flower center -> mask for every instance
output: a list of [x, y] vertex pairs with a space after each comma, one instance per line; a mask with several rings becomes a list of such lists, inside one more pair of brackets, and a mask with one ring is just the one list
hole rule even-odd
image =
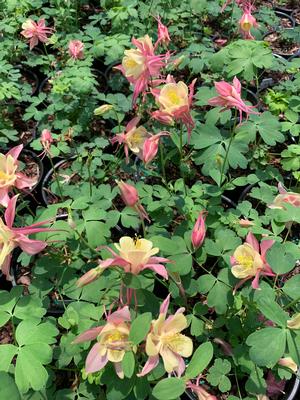
[[181, 98], [175, 90], [171, 90], [171, 92], [170, 90], [167, 96], [171, 102], [175, 105], [180, 105], [182, 103], [182, 99]]
[[253, 261], [254, 261], [252, 257], [250, 256], [246, 256], [240, 255], [242, 256], [237, 256], [236, 259], [238, 263], [239, 264], [243, 266], [247, 269], [249, 269], [253, 267]]
[[122, 350], [126, 348], [127, 343], [128, 335], [124, 334], [117, 330], [116, 330], [112, 333], [107, 335], [105, 339], [105, 341], [106, 347], [107, 347], [113, 350]]
[[161, 339], [162, 343], [167, 346], [173, 351], [176, 352], [180, 352], [184, 350], [184, 342], [182, 339], [183, 337], [184, 336], [179, 333], [174, 333], [172, 334], [163, 335]]

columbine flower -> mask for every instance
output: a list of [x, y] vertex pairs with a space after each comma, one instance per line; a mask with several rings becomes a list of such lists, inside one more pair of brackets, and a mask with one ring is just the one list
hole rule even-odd
[[278, 186], [279, 195], [276, 196], [273, 202], [267, 207], [274, 209], [282, 209], [286, 208], [284, 207], [285, 203], [291, 204], [292, 205], [296, 207], [300, 207], [300, 193], [287, 192], [286, 190], [280, 182]]
[[151, 38], [147, 35], [142, 38], [136, 39], [132, 39], [132, 43], [136, 46], [136, 49], [125, 50], [122, 64], [116, 67], [115, 68], [120, 70], [130, 83], [134, 84], [133, 103], [134, 105], [138, 96], [138, 95], [146, 90], [148, 86], [150, 78], [159, 76], [161, 68], [165, 66], [168, 55], [155, 55]]
[[284, 357], [286, 358], [281, 358], [278, 362], [279, 365], [286, 367], [293, 371], [295, 373], [297, 372], [298, 368], [297, 364], [295, 363], [291, 357]]
[[191, 239], [193, 246], [195, 250], [199, 248], [202, 244], [205, 238], [206, 234], [205, 220], [206, 218], [206, 211], [200, 211], [199, 215], [192, 231]]
[[45, 23], [45, 19], [40, 19], [37, 23], [30, 19], [29, 19], [21, 25], [23, 30], [21, 33], [25, 38], [29, 39], [30, 49], [30, 50], [37, 45], [39, 41], [45, 44], [48, 40], [48, 35], [51, 35], [53, 32], [53, 28], [50, 28], [46, 27]]
[[44, 150], [43, 151], [39, 156], [41, 156], [43, 159], [47, 153], [50, 157], [51, 156], [50, 149], [52, 144], [54, 140], [51, 133], [48, 129], [44, 129], [42, 132], [40, 140], [40, 142], [42, 145]]
[[9, 193], [14, 186], [19, 189], [32, 188], [37, 182], [36, 178], [30, 178], [21, 172], [17, 172], [18, 166], [19, 165], [18, 158], [23, 148], [23, 145], [19, 145], [14, 147], [7, 153], [5, 155], [0, 153], [0, 204], [5, 207], [7, 207], [9, 200]]
[[137, 211], [141, 219], [146, 219], [150, 222], [149, 216], [140, 202], [138, 193], [136, 188], [133, 186], [122, 181], [117, 181], [118, 186], [120, 190], [120, 192], [122, 199], [127, 206], [132, 208]]
[[193, 350], [193, 343], [190, 338], [180, 333], [182, 330], [186, 329], [188, 325], [186, 317], [183, 314], [185, 308], [180, 308], [175, 314], [170, 316], [167, 319], [168, 306], [169, 308], [170, 294], [161, 305], [160, 310], [159, 318], [152, 321], [150, 333], [147, 336], [145, 349], [148, 356], [149, 357], [139, 376], [144, 376], [154, 369], [159, 364], [159, 356], [161, 356], [163, 360], [165, 370], [169, 373], [176, 372], [177, 376], [181, 376], [185, 369], [185, 364], [182, 357], [190, 357]]
[[192, 130], [195, 125], [194, 121], [190, 113], [194, 91], [194, 87], [196, 80], [195, 78], [189, 86], [189, 87], [182, 81], [175, 83], [174, 79], [170, 76], [167, 77], [167, 83], [160, 89], [152, 89], [151, 91], [160, 107], [160, 110], [153, 112], [152, 117], [163, 123], [173, 122], [174, 120], [182, 122], [187, 128], [189, 140]]
[[28, 235], [40, 232], [47, 232], [53, 230], [49, 228], [39, 228], [39, 226], [44, 225], [50, 221], [44, 221], [36, 223], [26, 227], [18, 228], [13, 228], [13, 224], [15, 216], [15, 211], [18, 194], [9, 200], [4, 216], [5, 224], [0, 217], [0, 267], [4, 275], [9, 279], [10, 264], [12, 251], [17, 247], [19, 247], [26, 253], [30, 255], [34, 255], [40, 252], [47, 246], [47, 242], [39, 240], [28, 239]]
[[126, 273], [131, 273], [136, 275], [146, 269], [149, 269], [162, 276], [163, 278], [168, 279], [168, 273], [164, 265], [160, 264], [170, 262], [170, 260], [162, 257], [155, 257], [153, 256], [159, 252], [159, 248], [153, 248], [153, 243], [146, 239], [133, 239], [127, 236], [123, 236], [119, 241], [119, 243], [114, 244], [115, 248], [118, 250], [119, 254], [112, 250], [111, 248], [107, 247], [106, 248], [114, 257], [99, 262], [99, 266], [89, 271], [78, 280], [77, 285], [80, 287], [97, 279], [106, 268], [117, 266], [123, 268]]
[[71, 40], [69, 43], [68, 48], [70, 57], [74, 59], [83, 59], [84, 57], [84, 51], [83, 53], [84, 48], [84, 44], [79, 40]]
[[187, 382], [186, 387], [190, 389], [197, 395], [198, 399], [199, 400], [218, 400], [217, 397], [213, 395], [206, 391], [203, 387], [198, 384], [194, 384], [190, 382]]
[[158, 24], [158, 38], [156, 43], [155, 44], [155, 48], [157, 47], [159, 43], [162, 43], [165, 47], [166, 45], [167, 47], [171, 40], [169, 34], [168, 28], [162, 23], [160, 18], [159, 16], [155, 18]]
[[243, 14], [239, 22], [240, 29], [244, 39], [249, 40], [255, 39], [254, 38], [251, 33], [251, 30], [254, 26], [255, 28], [259, 26], [254, 16], [251, 14], [252, 10], [252, 6], [250, 3], [249, 6], [245, 9]]
[[259, 288], [259, 281], [260, 275], [271, 276], [276, 276], [269, 265], [266, 261], [265, 256], [268, 249], [274, 244], [274, 240], [266, 240], [262, 241], [260, 245], [256, 238], [252, 233], [248, 233], [246, 238], [246, 242], [242, 245], [238, 246], [230, 260], [232, 265], [231, 271], [233, 275], [237, 278], [242, 280], [236, 285], [235, 290], [240, 286], [246, 281], [250, 279], [254, 278], [252, 282], [252, 286], [255, 290]]
[[168, 136], [170, 132], [166, 132], [164, 131], [152, 136], [151, 136], [145, 140], [143, 148], [143, 160], [145, 164], [147, 164], [153, 160], [156, 156], [158, 151], [159, 141], [162, 136]]
[[291, 319], [287, 321], [287, 327], [293, 330], [299, 330], [300, 328], [300, 313], [296, 313]]
[[242, 112], [246, 113], [248, 119], [249, 114], [259, 114], [251, 109], [256, 106], [249, 106], [245, 104], [241, 97], [241, 84], [239, 80], [235, 77], [234, 77], [232, 85], [224, 81], [219, 82], [215, 82], [215, 87], [219, 95], [210, 99], [207, 103], [213, 106], [219, 106], [224, 107], [222, 111], [228, 109], [232, 108], [236, 108], [239, 112], [240, 118], [240, 124], [242, 121]]
[[86, 331], [77, 337], [73, 342], [75, 344], [97, 339], [97, 343], [93, 345], [87, 357], [85, 367], [86, 372], [89, 373], [100, 371], [109, 361], [113, 363], [116, 373], [120, 379], [124, 379], [124, 373], [122, 367], [122, 361], [126, 352], [131, 350], [136, 351], [135, 347], [131, 345], [129, 341], [130, 324], [131, 316], [127, 305], [121, 309], [107, 316], [107, 323], [103, 326], [93, 328]]
[[141, 117], [135, 117], [127, 124], [124, 132], [115, 135], [115, 136], [111, 141], [112, 144], [118, 143], [119, 144], [124, 143], [124, 148], [126, 159], [126, 163], [130, 162], [129, 161], [129, 149], [137, 156], [141, 159], [143, 158], [143, 149], [145, 141], [150, 135], [144, 127], [142, 126], [137, 127]]

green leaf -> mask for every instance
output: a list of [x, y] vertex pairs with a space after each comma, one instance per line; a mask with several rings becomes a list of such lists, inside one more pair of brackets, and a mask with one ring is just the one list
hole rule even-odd
[[208, 382], [212, 384], [214, 386], [218, 386], [221, 392], [225, 392], [231, 389], [231, 384], [229, 378], [225, 375], [230, 372], [231, 368], [231, 364], [228, 360], [216, 359], [213, 366], [210, 368], [207, 377]]
[[291, 332], [289, 329], [287, 332], [287, 342], [288, 346], [289, 354], [297, 365], [299, 366], [300, 364], [300, 338], [299, 333], [297, 336], [295, 332]]
[[127, 352], [126, 352], [124, 357], [122, 361], [122, 366], [124, 373], [125, 377], [129, 378], [133, 375], [135, 367], [135, 357], [133, 353], [134, 352], [129, 351]]
[[3, 344], [1, 345], [0, 346], [0, 361], [1, 359], [0, 367], [0, 371], [3, 371], [8, 372], [11, 362], [13, 358], [17, 353], [18, 352], [18, 348], [15, 346], [11, 344]]
[[21, 397], [17, 387], [13, 378], [9, 374], [4, 372], [0, 372], [0, 384], [1, 382], [0, 389], [0, 398], [4, 400], [4, 399], [17, 400], [21, 400]]
[[152, 319], [152, 313], [148, 312], [138, 316], [132, 323], [129, 335], [129, 339], [134, 345], [138, 345], [141, 341], [143, 341], [148, 332], [149, 331]]
[[213, 347], [211, 343], [210, 342], [206, 342], [206, 343], [201, 344], [194, 353], [192, 358], [187, 367], [185, 376], [189, 379], [195, 378], [197, 376], [207, 367], [211, 360], [213, 356]]
[[257, 125], [257, 128], [260, 135], [266, 144], [272, 146], [276, 145], [276, 142], [283, 142], [284, 140], [284, 136], [280, 131], [280, 123], [278, 120], [278, 118], [273, 115], [269, 112], [265, 112], [261, 114], [260, 114]]
[[286, 344], [286, 334], [284, 329], [268, 327], [257, 331], [249, 335], [246, 341], [246, 344], [251, 347], [249, 353], [250, 357], [254, 363], [260, 366], [266, 366], [270, 367], [276, 364], [281, 357], [284, 353]]
[[266, 252], [266, 259], [273, 271], [277, 274], [284, 274], [289, 272], [295, 267], [296, 259], [293, 254], [289, 253], [286, 248], [285, 244], [276, 243]]
[[300, 296], [299, 290], [300, 286], [300, 275], [298, 274], [299, 275], [292, 276], [284, 285], [282, 289], [284, 292], [285, 293], [294, 300], [299, 298]]
[[217, 282], [210, 291], [207, 297], [207, 305], [210, 307], [214, 307], [216, 311], [218, 314], [222, 314], [226, 312], [228, 305], [232, 303], [233, 302], [232, 289], [232, 288], [226, 285], [222, 282], [221, 281], [217, 281]]
[[287, 313], [283, 311], [283, 309], [273, 300], [268, 297], [260, 297], [257, 303], [258, 307], [265, 317], [280, 326], [284, 328], [286, 327], [286, 324], [289, 317]]
[[185, 384], [183, 380], [176, 378], [170, 377], [172, 378], [166, 378], [162, 380], [155, 385], [153, 389], [152, 394], [156, 399], [161, 400], [173, 400], [180, 396], [184, 393], [185, 389]]
[[197, 281], [199, 293], [205, 293], [209, 292], [217, 280], [214, 276], [209, 274], [207, 274], [200, 276]]

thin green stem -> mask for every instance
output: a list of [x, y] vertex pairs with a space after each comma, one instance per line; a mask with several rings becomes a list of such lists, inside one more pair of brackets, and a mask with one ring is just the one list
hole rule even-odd
[[225, 157], [223, 162], [221, 171], [220, 182], [219, 186], [221, 186], [222, 185], [224, 173], [226, 166], [227, 161], [230, 148], [233, 141], [236, 127], [237, 119], [237, 110], [235, 110], [234, 122], [233, 127], [231, 130], [230, 138], [228, 146], [226, 150]]
[[163, 146], [161, 142], [159, 143], [160, 157], [161, 167], [163, 178], [165, 183], [167, 183], [165, 167], [165, 162], [164, 157]]
[[284, 305], [284, 309], [288, 309], [296, 304], [300, 301], [300, 295], [299, 297], [289, 303], [285, 306]]
[[49, 155], [49, 158], [51, 166], [53, 170], [53, 174], [57, 184], [59, 192], [61, 199], [63, 199], [63, 195], [62, 190], [58, 177], [57, 173], [55, 169], [51, 155]]
[[92, 197], [92, 179], [90, 167], [91, 167], [91, 161], [92, 159], [90, 155], [89, 154], [87, 161], [87, 165], [89, 180], [89, 187], [90, 197]]

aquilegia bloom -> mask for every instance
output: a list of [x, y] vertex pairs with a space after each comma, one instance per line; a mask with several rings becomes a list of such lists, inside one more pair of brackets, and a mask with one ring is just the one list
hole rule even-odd
[[195, 250], [197, 249], [202, 245], [206, 235], [206, 228], [205, 223], [206, 215], [206, 211], [200, 211], [199, 215], [192, 231], [191, 240], [192, 243]]
[[244, 39], [249, 40], [255, 39], [254, 38], [251, 33], [251, 30], [254, 26], [255, 28], [259, 26], [257, 22], [255, 17], [251, 14], [253, 9], [253, 5], [249, 2], [244, 8], [244, 12], [240, 20], [239, 21], [240, 30], [242, 34]]
[[236, 285], [235, 290], [248, 280], [253, 278], [252, 286], [255, 290], [259, 288], [259, 279], [261, 275], [270, 276], [276, 276], [267, 262], [265, 256], [268, 249], [274, 244], [274, 240], [263, 240], [260, 244], [253, 234], [249, 232], [246, 238], [246, 242], [242, 245], [238, 246], [230, 260], [232, 265], [231, 272], [237, 278], [242, 280]]
[[146, 164], [150, 163], [156, 156], [157, 155], [160, 138], [163, 136], [169, 136], [169, 132], [165, 131], [163, 131], [155, 135], [153, 135], [147, 138], [144, 143], [143, 150], [143, 162]]
[[162, 257], [153, 256], [159, 252], [159, 248], [155, 247], [153, 249], [153, 243], [145, 238], [137, 239], [139, 238], [134, 239], [127, 236], [123, 236], [118, 243], [113, 244], [118, 251], [118, 254], [109, 247], [105, 247], [114, 257], [99, 262], [99, 266], [85, 273], [77, 282], [77, 286], [81, 287], [97, 279], [106, 268], [117, 266], [123, 268], [126, 273], [138, 274], [144, 270], [149, 269], [162, 276], [163, 278], [168, 279], [168, 273], [164, 265], [160, 264], [170, 262], [170, 260]]
[[170, 298], [170, 294], [161, 305], [160, 310], [159, 318], [152, 321], [150, 333], [147, 336], [145, 349], [148, 356], [149, 357], [139, 376], [144, 376], [153, 370], [159, 364], [159, 356], [161, 356], [163, 360], [165, 370], [169, 373], [175, 372], [179, 377], [184, 373], [185, 367], [185, 363], [183, 357], [190, 357], [193, 350], [193, 343], [190, 338], [180, 333], [182, 331], [187, 328], [188, 325], [187, 320], [183, 313], [185, 309], [183, 308], [178, 309], [174, 315], [167, 317]]
[[52, 144], [54, 140], [51, 133], [52, 132], [47, 129], [44, 129], [41, 134], [40, 142], [44, 150], [43, 151], [39, 156], [43, 159], [46, 155], [49, 155], [51, 157], [50, 149]]
[[144, 127], [142, 126], [137, 127], [141, 117], [135, 117], [127, 124], [124, 132], [114, 135], [116, 136], [110, 140], [112, 144], [118, 143], [119, 144], [124, 144], [124, 148], [126, 159], [126, 163], [130, 162], [129, 161], [129, 149], [137, 156], [141, 159], [143, 158], [143, 149], [145, 141], [150, 135]]
[[211, 394], [204, 389], [201, 384], [194, 384], [188, 381], [186, 385], [186, 387], [190, 389], [197, 395], [198, 399], [199, 400], [217, 400], [219, 399], [215, 396]]
[[12, 148], [8, 153], [4, 154], [0, 154], [0, 204], [5, 207], [7, 207], [9, 200], [9, 192], [15, 187], [18, 189], [32, 188], [37, 182], [36, 178], [31, 178], [27, 177], [24, 173], [18, 171], [19, 161], [18, 163], [18, 158], [23, 148], [23, 145], [19, 145]]
[[296, 207], [300, 207], [300, 193], [289, 192], [285, 189], [281, 183], [278, 184], [278, 189], [279, 193], [275, 198], [272, 203], [268, 205], [269, 208], [276, 209], [284, 209], [284, 205], [287, 203]]
[[167, 47], [171, 40], [169, 34], [168, 28], [162, 23], [160, 17], [156, 17], [156, 18], [158, 25], [158, 38], [155, 44], [155, 48], [157, 47], [159, 43], [162, 43], [165, 47], [166, 45]]
[[133, 100], [133, 104], [135, 104], [137, 97], [148, 88], [150, 78], [159, 77], [161, 68], [165, 66], [169, 54], [159, 55], [154, 55], [154, 49], [151, 38], [147, 35], [142, 38], [136, 39], [132, 38], [132, 42], [136, 47], [136, 49], [125, 50], [122, 64], [114, 68], [120, 70], [123, 74], [134, 87]]
[[151, 91], [160, 107], [159, 110], [152, 113], [152, 117], [163, 123], [171, 124], [174, 120], [182, 122], [186, 126], [188, 133], [189, 140], [193, 129], [195, 124], [190, 112], [194, 91], [194, 86], [196, 82], [195, 78], [189, 86], [189, 87], [182, 81], [176, 83], [172, 77], [168, 75], [167, 82], [161, 89], [152, 89]]
[[97, 339], [97, 343], [93, 345], [87, 357], [85, 367], [86, 372], [89, 373], [100, 371], [109, 361], [113, 363], [116, 373], [120, 379], [124, 379], [124, 373], [122, 367], [122, 361], [125, 355], [126, 351], [136, 351], [135, 347], [129, 342], [130, 322], [131, 318], [128, 306], [126, 306], [118, 310], [107, 316], [107, 324], [87, 330], [76, 338], [72, 343], [76, 344]]
[[13, 228], [13, 224], [15, 216], [15, 211], [18, 194], [9, 200], [4, 216], [5, 224], [0, 217], [0, 270], [1, 268], [3, 273], [9, 280], [9, 272], [10, 268], [11, 254], [14, 248], [19, 247], [26, 253], [30, 255], [34, 255], [40, 252], [47, 246], [47, 242], [39, 240], [28, 239], [28, 235], [40, 232], [48, 232], [53, 230], [49, 228], [41, 228], [38, 226], [44, 225], [50, 221], [44, 221], [36, 223], [26, 227], [17, 228]]
[[69, 54], [71, 58], [76, 59], [83, 59], [84, 57], [84, 51], [83, 53], [84, 48], [84, 44], [79, 40], [71, 40], [69, 43], [68, 48]]
[[31, 19], [29, 19], [22, 24], [22, 29], [23, 29], [21, 33], [25, 38], [29, 39], [30, 49], [31, 50], [37, 45], [39, 41], [45, 44], [48, 40], [48, 36], [52, 34], [53, 32], [53, 28], [46, 27], [45, 23], [45, 19], [41, 18], [37, 23]]
[[242, 113], [244, 112], [248, 118], [249, 114], [259, 114], [251, 109], [256, 106], [249, 106], [245, 104], [241, 97], [241, 84], [238, 78], [234, 77], [232, 85], [224, 81], [219, 82], [215, 82], [215, 86], [217, 93], [218, 91], [218, 96], [212, 98], [208, 100], [208, 104], [214, 106], [219, 106], [223, 107], [223, 111], [231, 108], [235, 108], [239, 111], [240, 119], [240, 124], [242, 121]]

